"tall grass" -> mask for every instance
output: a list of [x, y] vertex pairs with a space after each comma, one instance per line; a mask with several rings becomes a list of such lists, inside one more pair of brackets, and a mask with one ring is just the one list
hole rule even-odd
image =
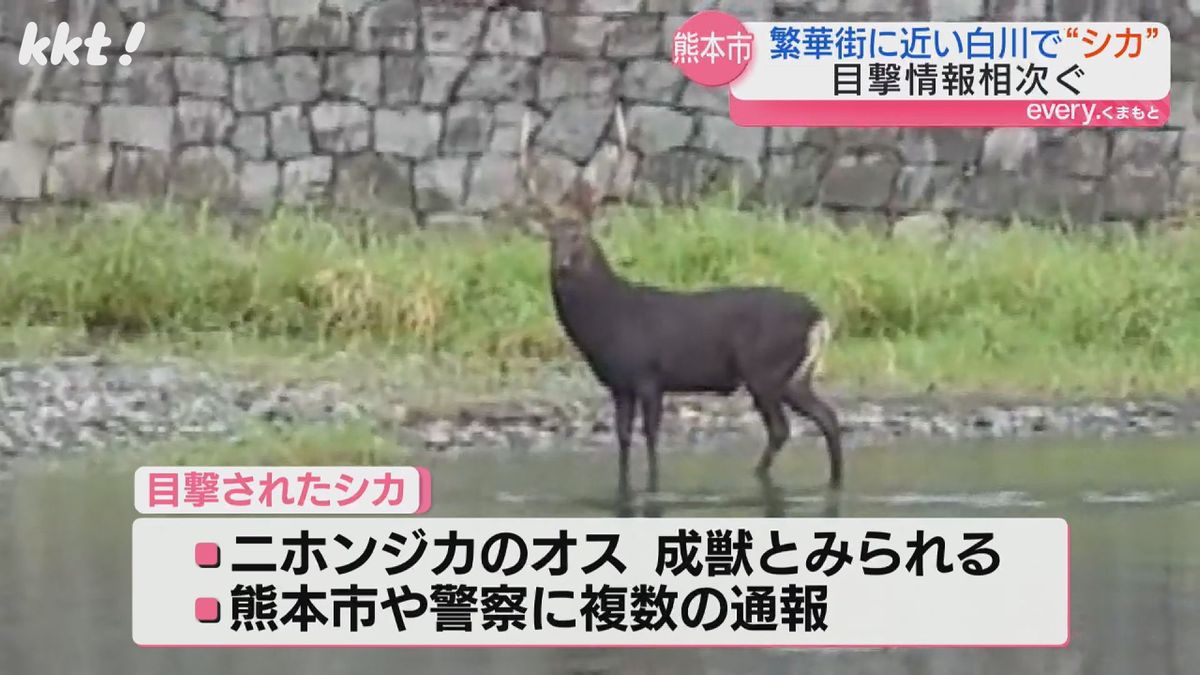
[[[841, 231], [708, 205], [690, 210], [617, 213], [600, 236], [615, 265], [632, 278], [680, 289], [720, 284], [774, 283], [809, 293], [832, 314], [840, 339], [830, 362], [829, 375], [848, 384], [1056, 390], [1083, 389], [1117, 395], [1134, 390], [1182, 391], [1200, 383], [1200, 236], [1193, 229], [1171, 238], [1111, 239], [1018, 226], [973, 239], [939, 244], [885, 239], [864, 230]], [[215, 219], [159, 210], [114, 215], [90, 214], [68, 227], [32, 227], [0, 243], [0, 319], [12, 326], [54, 326], [116, 336], [157, 335], [178, 338], [216, 331], [241, 339], [284, 338], [337, 347], [359, 347], [453, 358], [482, 358], [500, 368], [516, 362], [561, 360], [571, 355], [553, 318], [546, 288], [544, 243], [515, 233], [432, 232], [360, 236], [315, 217], [284, 213], [239, 238]]]

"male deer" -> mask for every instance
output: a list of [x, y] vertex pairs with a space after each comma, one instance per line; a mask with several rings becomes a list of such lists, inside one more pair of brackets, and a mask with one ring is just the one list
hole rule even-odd
[[[648, 486], [651, 493], [658, 490], [657, 444], [664, 395], [675, 393], [711, 393], [728, 396], [744, 386], [767, 429], [767, 442], [755, 473], [766, 482], [774, 457], [791, 436], [784, 405], [814, 421], [825, 439], [830, 463], [830, 488], [842, 486], [842, 456], [839, 420], [833, 409], [813, 392], [813, 376], [821, 367], [822, 352], [831, 336], [830, 323], [807, 296], [773, 287], [730, 287], [676, 292], [626, 280], [613, 269], [589, 228], [602, 193], [577, 180], [565, 208], [547, 204], [539, 199], [528, 156], [530, 125], [526, 114], [520, 131], [519, 170], [528, 197], [542, 214], [550, 243], [550, 275], [552, 296], [559, 323], [596, 378], [610, 393], [615, 409], [615, 429], [619, 452], [619, 489], [623, 498], [629, 495], [629, 455], [635, 416], [639, 405], [648, 457]], [[616, 107], [615, 120], [622, 160], [628, 144], [620, 106]]]

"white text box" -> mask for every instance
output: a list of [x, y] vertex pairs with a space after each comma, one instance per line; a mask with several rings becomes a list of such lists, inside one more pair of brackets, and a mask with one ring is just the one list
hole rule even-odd
[[168, 515], [203, 514], [421, 514], [430, 507], [430, 473], [422, 467], [402, 467], [326, 466], [304, 467], [269, 466], [167, 467], [140, 467], [135, 473], [135, 507], [139, 513]]
[[[1150, 22], [755, 22], [744, 23], [754, 37], [754, 54], [744, 73], [730, 85], [732, 96], [745, 101], [822, 100], [1052, 100], [1160, 101], [1169, 95], [1171, 81], [1171, 50], [1169, 29], [1162, 23]], [[835, 64], [861, 64], [861, 94], [834, 93]], [[871, 64], [893, 64], [892, 74], [899, 73], [898, 91], [869, 90]], [[984, 65], [1009, 64], [1010, 93], [997, 93], [981, 80]], [[937, 86], [932, 94], [920, 89], [920, 71], [909, 72], [909, 66], [932, 66]], [[948, 88], [945, 70], [954, 70], [956, 80], [968, 71], [974, 82], [970, 92]], [[832, 41], [826, 56], [824, 38], [836, 39], [839, 30], [856, 30], [841, 43], [857, 45], [852, 59]], [[800, 54], [794, 58], [772, 58], [772, 50], [784, 53], [778, 46], [796, 46]], [[772, 39], [772, 31], [798, 30], [798, 42]], [[1042, 31], [1057, 31], [1059, 42], [1042, 43]], [[1044, 86], [1030, 86], [1024, 76], [1037, 77]], [[1086, 57], [1108, 39], [1104, 50], [1091, 57]], [[1124, 38], [1127, 33], [1140, 36], [1138, 40]], [[962, 70], [961, 64], [974, 64], [969, 71]], [[1030, 91], [1017, 87], [1024, 79]], [[913, 58], [915, 54], [927, 54], [929, 58]], [[1075, 65], [1079, 70], [1063, 75]], [[979, 57], [989, 53], [997, 58]]]
[[[295, 645], [366, 646], [1063, 646], [1069, 639], [1069, 528], [1063, 519], [1021, 518], [975, 519], [549, 518], [142, 518], [133, 523], [132, 637], [140, 645], [167, 646]], [[843, 542], [851, 559], [835, 569], [836, 558], [819, 553], [825, 545], [840, 551]], [[565, 560], [556, 551], [563, 534], [575, 543], [563, 546]], [[744, 568], [738, 563], [739, 540], [746, 542]], [[467, 542], [472, 546], [471, 565], [464, 568]], [[681, 532], [696, 542], [671, 543]], [[276, 567], [239, 570], [243, 564]], [[889, 574], [869, 574], [894, 565]]]

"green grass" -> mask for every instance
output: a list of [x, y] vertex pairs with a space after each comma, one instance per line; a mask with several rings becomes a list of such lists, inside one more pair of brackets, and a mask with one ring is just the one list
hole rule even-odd
[[[511, 384], [551, 363], [579, 367], [554, 320], [547, 292], [545, 243], [513, 231], [362, 235], [306, 214], [282, 214], [237, 238], [216, 218], [166, 209], [105, 215], [94, 211], [69, 224], [32, 226], [0, 242], [0, 310], [10, 350], [57, 349], [99, 342], [206, 358], [283, 364], [282, 370], [367, 378], [419, 372], [444, 383], [475, 378], [493, 388]], [[732, 283], [779, 284], [809, 293], [832, 315], [838, 334], [824, 376], [837, 387], [867, 391], [994, 391], [1018, 394], [1174, 394], [1194, 392], [1200, 382], [1200, 232], [1191, 227], [1163, 237], [1109, 238], [1015, 225], [987, 236], [935, 244], [885, 239], [865, 230], [841, 230], [708, 204], [689, 210], [626, 211], [613, 214], [599, 235], [616, 267], [631, 277], [680, 289]]]

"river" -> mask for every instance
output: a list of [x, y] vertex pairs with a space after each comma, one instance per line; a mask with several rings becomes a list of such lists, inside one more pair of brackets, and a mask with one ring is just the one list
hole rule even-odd
[[[650, 514], [677, 516], [1062, 516], [1070, 522], [1072, 542], [1072, 642], [1065, 649], [927, 650], [683, 650], [465, 650], [443, 649], [307, 650], [145, 650], [133, 644], [130, 633], [130, 536], [133, 463], [90, 458], [20, 464], [0, 485], [0, 672], [9, 675], [205, 675], [229, 672], [262, 675], [335, 675], [341, 673], [504, 674], [601, 673], [781, 675], [787, 673], [904, 674], [1027, 673], [1108, 675], [1200, 673], [1200, 438], [1097, 441], [913, 443], [852, 450], [848, 457], [846, 490], [833, 501], [819, 488], [827, 470], [819, 446], [795, 444], [779, 458], [774, 472], [779, 488], [765, 493], [751, 477], [758, 439], [734, 447], [678, 449], [662, 457], [664, 496]], [[432, 516], [613, 515], [614, 455], [560, 448], [557, 452], [428, 456], [434, 483]]]

